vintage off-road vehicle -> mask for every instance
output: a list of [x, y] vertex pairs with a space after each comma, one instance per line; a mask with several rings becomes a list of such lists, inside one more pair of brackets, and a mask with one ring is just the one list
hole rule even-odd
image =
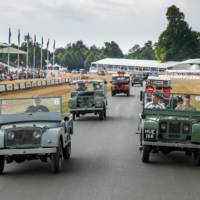
[[147, 100], [150, 101], [151, 99], [152, 94], [156, 92], [160, 92], [162, 94], [163, 100], [168, 101], [170, 97], [170, 93], [172, 88], [171, 85], [171, 80], [168, 76], [164, 75], [161, 75], [157, 76], [149, 76], [146, 82], [146, 89], [145, 89], [147, 96]]
[[68, 104], [70, 112], [73, 116], [73, 120], [74, 120], [81, 115], [83, 115], [89, 113], [94, 113], [96, 116], [98, 113], [100, 121], [101, 120], [106, 119], [107, 99], [103, 80], [77, 80], [79, 81], [74, 81], [71, 83], [72, 87], [72, 90], [71, 95], [68, 101]]
[[130, 75], [128, 74], [123, 73], [125, 72], [118, 72], [117, 74], [113, 74], [112, 77], [112, 82], [111, 80], [112, 85], [111, 88], [111, 92], [112, 96], [115, 96], [117, 94], [123, 93], [127, 95], [128, 96], [130, 96]]
[[142, 74], [133, 74], [132, 77], [131, 82], [132, 86], [136, 85], [140, 85], [142, 88], [144, 80], [144, 75]]
[[181, 96], [185, 99], [184, 94], [170, 94], [171, 99], [168, 103], [164, 105], [166, 109], [148, 109], [145, 107], [146, 97], [146, 93], [143, 96], [143, 111], [140, 117], [140, 121], [139, 130], [141, 146], [142, 154], [142, 161], [146, 163], [149, 162], [151, 153], [156, 153], [161, 152], [164, 154], [170, 153], [172, 151], [183, 151], [187, 155], [192, 156], [192, 161], [196, 164], [200, 164], [200, 95], [190, 95], [190, 99], [191, 103], [186, 106], [184, 104], [178, 105], [175, 99]]
[[39, 97], [31, 98], [0, 99], [0, 173], [3, 173], [5, 162], [10, 163], [14, 161], [18, 163], [24, 162], [26, 160], [30, 160], [39, 159], [43, 162], [50, 160], [52, 170], [55, 174], [62, 170], [63, 159], [67, 160], [70, 159], [71, 149], [71, 134], [73, 134], [73, 120], [68, 116], [63, 118], [62, 113], [62, 104], [61, 97]]

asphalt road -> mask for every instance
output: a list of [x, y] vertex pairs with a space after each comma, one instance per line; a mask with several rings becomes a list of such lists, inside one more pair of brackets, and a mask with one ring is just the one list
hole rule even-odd
[[108, 95], [109, 108], [108, 106], [108, 119], [105, 121], [100, 121], [94, 116], [81, 117], [75, 124], [75, 134], [72, 139], [72, 159], [65, 164], [63, 173], [56, 175], [51, 173], [49, 164], [45, 164], [38, 161], [6, 165], [5, 174], [0, 177], [0, 200], [77, 200], [175, 200], [199, 200], [200, 196], [200, 191], [199, 187], [200, 183], [200, 168], [193, 166], [190, 160], [181, 153], [173, 153], [166, 156], [156, 154], [151, 157], [152, 162], [144, 165], [141, 161], [141, 154], [138, 148], [139, 141], [138, 137], [135, 133], [137, 129], [138, 119], [138, 114], [142, 108], [139, 102], [139, 87], [134, 87], [132, 93], [132, 97], [111, 97]]

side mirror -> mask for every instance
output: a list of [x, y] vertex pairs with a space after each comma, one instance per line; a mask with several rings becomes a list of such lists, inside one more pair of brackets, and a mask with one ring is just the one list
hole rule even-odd
[[140, 91], [140, 101], [143, 101], [143, 91]]
[[139, 113], [139, 115], [140, 119], [144, 119], [145, 117], [146, 116], [142, 113]]

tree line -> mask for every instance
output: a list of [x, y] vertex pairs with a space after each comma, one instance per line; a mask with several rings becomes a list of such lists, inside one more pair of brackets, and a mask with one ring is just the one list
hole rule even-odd
[[[70, 43], [66, 45], [66, 47], [61, 48], [57, 48], [54, 53], [55, 57], [55, 63], [56, 63], [71, 70], [74, 69], [89, 68], [92, 62], [105, 58], [118, 58], [141, 59], [147, 59], [151, 60], [156, 59], [162, 62], [171, 61], [180, 61], [193, 58], [197, 58], [200, 54], [200, 33], [193, 30], [185, 20], [185, 14], [178, 9], [174, 4], [167, 9], [166, 16], [168, 22], [166, 28], [160, 35], [157, 42], [148, 41], [142, 46], [136, 44], [129, 50], [127, 54], [123, 54], [122, 50], [121, 50], [119, 45], [114, 41], [109, 42], [105, 42], [103, 47], [98, 47], [94, 45], [89, 47], [80, 40], [74, 43]], [[39, 43], [33, 43], [32, 38], [28, 38], [29, 42], [29, 66], [33, 66], [33, 49], [36, 48], [36, 66], [40, 66], [41, 47]], [[24, 36], [24, 42], [21, 44], [20, 49], [26, 51], [27, 47], [27, 38], [29, 35]], [[45, 65], [46, 56], [48, 50], [43, 48], [43, 65]], [[21, 54], [21, 62], [20, 64], [25, 66], [25, 56]], [[11, 55], [11, 62], [16, 63], [17, 55]], [[0, 55], [0, 60], [6, 60], [6, 55]], [[50, 58], [50, 62], [52, 63], [53, 56], [52, 52], [49, 52]], [[11, 46], [16, 47], [14, 44]]]

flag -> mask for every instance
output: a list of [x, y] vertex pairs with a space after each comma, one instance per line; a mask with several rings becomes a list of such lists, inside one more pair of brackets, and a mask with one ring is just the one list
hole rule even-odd
[[34, 35], [34, 47], [36, 44], [36, 35]]
[[49, 40], [48, 38], [47, 45], [47, 50], [49, 47]]
[[11, 29], [9, 27], [9, 35], [8, 42], [10, 45], [11, 41], [11, 37], [12, 33], [11, 35]]
[[54, 39], [53, 48], [55, 51], [56, 44], [55, 40]]
[[44, 41], [43, 42], [43, 38], [42, 36], [41, 43], [41, 47], [43, 47]]
[[20, 45], [20, 28], [18, 31], [18, 45]]

